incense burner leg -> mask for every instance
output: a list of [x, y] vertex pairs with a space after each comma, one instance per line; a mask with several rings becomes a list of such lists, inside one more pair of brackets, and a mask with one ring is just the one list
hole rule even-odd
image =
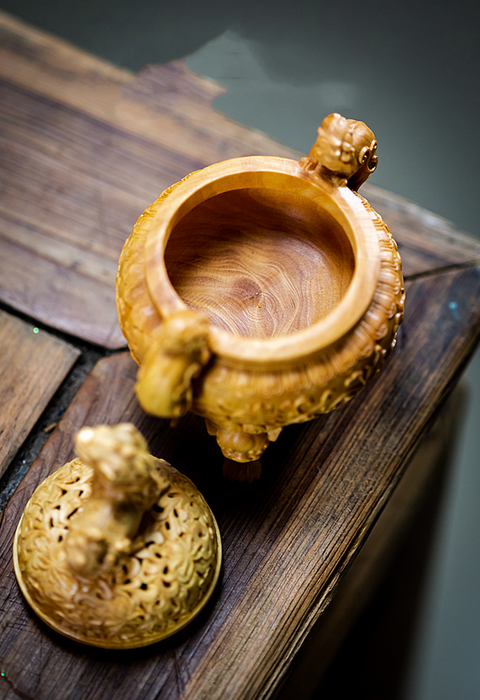
[[232, 430], [219, 428], [216, 433], [217, 442], [226, 458], [240, 463], [251, 462], [257, 460], [262, 456], [270, 441], [267, 433], [251, 434], [241, 430]]
[[226, 460], [224, 467], [224, 475], [233, 481], [250, 481], [259, 477], [261, 472], [260, 459], [270, 442], [277, 439], [280, 430], [265, 432], [253, 433], [247, 432], [239, 427], [220, 427], [207, 418], [206, 423], [209, 434], [216, 436], [217, 442]]

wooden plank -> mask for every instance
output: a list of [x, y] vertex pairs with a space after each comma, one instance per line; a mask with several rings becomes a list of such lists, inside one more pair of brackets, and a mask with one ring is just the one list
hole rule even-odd
[[[340, 664], [348, 669], [348, 658], [344, 658], [344, 648], [340, 649], [359, 617], [366, 618], [365, 610], [369, 604], [375, 606], [379, 587], [384, 588], [386, 575], [392, 565], [397, 569], [399, 549], [405, 549], [405, 540], [417, 547], [422, 540], [423, 566], [426, 570], [433, 543], [433, 526], [442, 501], [443, 487], [452, 461], [453, 451], [464, 415], [468, 393], [465, 385], [460, 382], [422, 438], [404, 475], [377, 521], [366, 542], [344, 575], [332, 600], [298, 655], [276, 700], [288, 700], [296, 696], [303, 699], [334, 696], [332, 691], [325, 693], [324, 684], [330, 682], [334, 689], [339, 679], [333, 669]], [[361, 664], [356, 662], [361, 658], [366, 672], [370, 671], [370, 689], [378, 678], [379, 658], [371, 658], [371, 648], [367, 645], [361, 652], [356, 648], [352, 655], [358, 670]], [[412, 597], [417, 592], [420, 572], [417, 565], [414, 570], [414, 581], [409, 581], [409, 590], [400, 587], [392, 602], [403, 609], [406, 594]], [[385, 652], [392, 670], [401, 667], [401, 663], [388, 646]], [[381, 648], [385, 643], [384, 638], [374, 640], [375, 632], [367, 630], [373, 647]], [[388, 629], [388, 642], [392, 641], [397, 652], [397, 628]], [[354, 687], [358, 679], [343, 679], [342, 688], [349, 683]], [[381, 697], [395, 698], [395, 693], [384, 693]], [[409, 652], [413, 639], [409, 638], [406, 642]], [[342, 689], [342, 697], [348, 697]], [[384, 657], [382, 672], [386, 665]], [[327, 678], [322, 678], [327, 670]]]
[[47, 333], [0, 310], [0, 476], [4, 472], [64, 378], [78, 357], [79, 351], [71, 345]]
[[261, 132], [242, 125], [211, 108], [211, 101], [226, 89], [215, 81], [194, 73], [187, 68], [183, 59], [163, 66], [147, 66], [135, 77], [134, 73], [91, 55], [58, 38], [36, 29], [6, 13], [0, 12], [0, 76], [12, 83], [109, 124], [123, 131], [141, 136], [182, 156], [186, 154], [202, 162], [209, 163], [231, 157], [250, 154], [279, 155], [278, 148], [283, 148], [283, 155], [296, 153]]
[[[135, 366], [126, 353], [101, 360], [82, 388], [10, 502], [1, 525], [0, 578], [4, 601], [0, 653], [4, 675], [0, 681], [6, 697], [61, 698], [71, 700], [86, 697], [105, 700], [124, 697], [161, 698], [270, 698], [317, 619], [321, 618], [355, 554], [359, 551], [398, 482], [422, 430], [454, 382], [480, 335], [480, 267], [424, 277], [408, 284], [406, 317], [397, 347], [381, 375], [344, 409], [302, 426], [290, 426], [265, 454], [263, 478], [250, 486], [229, 484], [220, 478], [222, 458], [199, 418], [188, 414], [174, 430], [164, 421], [149, 418], [140, 410], [133, 393]], [[149, 440], [152, 450], [192, 478], [205, 495], [219, 522], [225, 550], [223, 576], [213, 601], [196, 622], [176, 636], [150, 648], [120, 653], [91, 649], [66, 640], [45, 627], [27, 608], [14, 581], [11, 559], [11, 541], [23, 507], [34, 488], [49, 472], [71, 458], [72, 436], [81, 425], [132, 419]]]
[[480, 241], [460, 231], [450, 222], [397, 195], [368, 184], [362, 188], [362, 193], [388, 224], [399, 246], [405, 277], [410, 278], [423, 274], [463, 265], [476, 264], [480, 263]]
[[[163, 66], [147, 66], [136, 76], [12, 18], [0, 12], [0, 144], [2, 155], [0, 174], [0, 300], [46, 324], [111, 349], [126, 345], [117, 323], [114, 293], [114, 281], [119, 253], [138, 215], [167, 187], [190, 172], [222, 159], [251, 154], [278, 155], [297, 158], [301, 155], [265, 135], [234, 122], [211, 107], [211, 100], [225, 88], [190, 71], [182, 60]], [[374, 188], [364, 189], [385, 218], [400, 245], [406, 276], [479, 259], [480, 244], [457, 234], [451, 226], [399, 198]]]
[[[264, 135], [238, 124], [211, 109], [211, 100], [224, 90], [220, 85], [192, 73], [182, 61], [153, 69], [146, 67], [139, 75], [117, 68], [0, 12], [0, 142], [2, 149], [0, 216], [0, 242], [3, 248], [0, 264], [0, 300], [52, 326], [112, 349], [126, 345], [117, 323], [114, 288], [117, 263], [124, 242], [139, 214], [155, 199], [161, 191], [190, 172], [218, 160], [251, 153], [278, 153], [279, 145]], [[31, 270], [36, 269], [35, 289], [32, 288]]]

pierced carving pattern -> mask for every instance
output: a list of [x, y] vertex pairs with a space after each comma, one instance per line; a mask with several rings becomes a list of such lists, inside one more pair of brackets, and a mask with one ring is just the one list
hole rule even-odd
[[78, 459], [74, 459], [47, 478], [35, 492], [26, 507], [18, 528], [15, 543], [17, 576], [27, 600], [47, 624], [65, 635], [92, 645], [110, 648], [128, 648], [146, 645], [168, 636], [184, 626], [194, 617], [209, 597], [218, 578], [220, 562], [220, 542], [216, 523], [202, 496], [190, 481], [162, 460], [158, 460], [161, 476], [169, 482], [153, 507], [144, 517], [140, 534], [135, 541], [135, 550], [131, 556], [125, 557], [113, 571], [92, 579], [77, 574], [67, 564], [64, 542], [75, 514], [80, 513], [91, 494], [93, 470]]

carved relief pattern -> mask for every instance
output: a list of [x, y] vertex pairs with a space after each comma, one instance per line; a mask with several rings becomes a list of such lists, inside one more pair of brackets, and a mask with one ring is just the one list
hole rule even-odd
[[116, 283], [117, 287], [117, 309], [120, 325], [124, 335], [128, 340], [130, 351], [134, 360], [140, 365], [148, 347], [150, 335], [161, 327], [163, 320], [150, 300], [145, 273], [145, 245], [151, 223], [162, 204], [168, 197], [181, 183], [186, 181], [193, 173], [191, 173], [162, 192], [155, 202], [150, 205], [141, 215], [135, 224], [132, 232], [125, 244], [120, 257]]
[[[353, 330], [327, 352], [308, 359], [302, 366], [270, 372], [266, 371], [258, 372], [226, 367], [218, 357], [203, 380], [192, 409], [206, 416], [224, 431], [240, 430], [253, 435], [263, 434], [288, 424], [305, 422], [345, 404], [380, 370], [395, 344], [398, 328], [403, 319], [405, 292], [403, 282], [401, 261], [396, 244], [386, 224], [362, 196], [357, 194], [372, 219], [379, 237], [381, 256], [381, 272], [375, 295], [365, 315]], [[258, 445], [245, 453], [250, 459], [259, 459]], [[222, 444], [223, 453], [232, 458], [239, 458], [227, 453]]]
[[189, 480], [164, 462], [159, 468], [169, 484], [144, 518], [140, 535], [133, 555], [124, 558], [112, 572], [92, 579], [77, 574], [67, 565], [64, 544], [72, 520], [82, 509], [90, 495], [93, 471], [77, 458], [50, 476], [36, 491], [27, 505], [19, 527], [17, 544], [18, 564], [23, 580], [22, 589], [32, 606], [49, 625], [65, 634], [90, 644], [112, 648], [125, 648], [149, 644], [178, 630], [196, 614], [211, 591], [218, 575], [218, 533], [211, 513], [203, 498]]

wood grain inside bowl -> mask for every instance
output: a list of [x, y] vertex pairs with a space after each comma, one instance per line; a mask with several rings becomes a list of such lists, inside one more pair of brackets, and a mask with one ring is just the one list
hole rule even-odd
[[355, 264], [352, 248], [344, 231], [331, 215], [307, 197], [288, 191], [261, 188], [247, 188], [222, 193], [196, 206], [174, 227], [165, 251], [166, 268], [174, 289], [188, 306], [205, 314], [214, 325], [238, 336], [254, 338], [270, 338], [290, 334], [307, 327], [323, 318], [335, 308], [343, 297], [353, 276]]

